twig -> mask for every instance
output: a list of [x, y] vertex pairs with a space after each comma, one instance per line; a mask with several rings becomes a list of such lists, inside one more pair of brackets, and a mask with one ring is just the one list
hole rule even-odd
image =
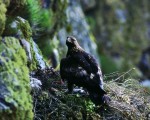
[[112, 81], [115, 82], [120, 79], [120, 78], [125, 76], [127, 74], [133, 70], [135, 70], [135, 68], [133, 68], [129, 70], [117, 78]]

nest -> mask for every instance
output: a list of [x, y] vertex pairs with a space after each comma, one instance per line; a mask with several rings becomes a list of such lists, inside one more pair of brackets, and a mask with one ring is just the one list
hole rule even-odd
[[[141, 87], [138, 81], [129, 77], [123, 78], [123, 81], [121, 78], [112, 80], [108, 82], [105, 82], [104, 87], [111, 99], [111, 102], [106, 106], [94, 106], [88, 97], [88, 95], [84, 94], [76, 93], [78, 94], [66, 94], [65, 90], [67, 90], [66, 84], [61, 85], [59, 73], [60, 72], [52, 71], [50, 67], [48, 71], [48, 68], [45, 73], [45, 70], [41, 70], [35, 73], [34, 77], [40, 79], [43, 84], [44, 82], [44, 88], [40, 89], [42, 90], [35, 91], [32, 93], [34, 104], [34, 119], [37, 120], [52, 120], [50, 119], [56, 120], [60, 119], [65, 120], [78, 120], [82, 119], [89, 120], [143, 120], [150, 119], [150, 95], [149, 91], [145, 88]], [[121, 82], [117, 80], [121, 80], [123, 82]], [[43, 71], [44, 73], [41, 72]]]
[[[134, 84], [135, 85], [134, 83], [133, 86], [127, 87], [120, 86], [116, 83], [114, 82], [110, 82], [106, 84], [105, 85], [105, 90], [106, 88], [108, 92], [109, 90], [109, 95], [112, 99], [112, 100], [109, 105], [107, 111], [104, 115], [105, 119], [109, 120], [111, 119], [116, 120], [114, 119], [129, 120], [144, 120], [148, 119], [147, 117], [150, 111], [150, 96], [148, 96], [148, 94], [145, 90], [145, 89], [141, 87], [137, 82], [136, 86], [137, 85], [135, 89], [134, 86], [135, 88]], [[134, 81], [132, 78], [131, 81]], [[124, 82], [123, 85], [125, 84]], [[109, 114], [108, 112], [109, 110]], [[137, 89], [138, 88], [140, 89]]]

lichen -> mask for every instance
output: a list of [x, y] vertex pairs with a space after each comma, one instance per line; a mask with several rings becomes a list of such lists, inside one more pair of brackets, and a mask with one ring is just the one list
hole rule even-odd
[[5, 15], [7, 10], [5, 4], [0, 0], [0, 35], [1, 35], [5, 27], [6, 15]]
[[[13, 37], [6, 37], [1, 40], [0, 43], [0, 55], [1, 53], [0, 59], [1, 67], [0, 72], [0, 76], [1, 82], [4, 84], [0, 84], [0, 91], [2, 99], [4, 99], [7, 104], [5, 105], [8, 106], [8, 110], [1, 109], [0, 111], [0, 115], [2, 120], [10, 119], [11, 118], [13, 120], [23, 120], [27, 119], [29, 120], [33, 119], [32, 106], [32, 100], [30, 95], [29, 78], [29, 71], [27, 65], [27, 57], [25, 51], [20, 44], [18, 39], [17, 39]], [[5, 90], [1, 88], [5, 86]], [[2, 94], [6, 92], [7, 90], [7, 94]], [[9, 105], [10, 103], [10, 107]]]

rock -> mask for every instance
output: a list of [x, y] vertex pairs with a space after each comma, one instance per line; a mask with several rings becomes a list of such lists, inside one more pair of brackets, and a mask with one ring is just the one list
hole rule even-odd
[[[116, 67], [118, 67], [120, 72], [121, 71], [126, 71], [137, 66], [139, 59], [141, 51], [147, 47], [148, 47], [149, 43], [148, 35], [149, 31], [149, 26], [147, 22], [149, 17], [148, 18], [149, 10], [144, 10], [146, 11], [142, 12], [144, 8], [147, 8], [149, 4], [149, 1], [147, 0], [147, 3], [146, 3], [142, 1], [135, 0], [134, 2], [134, 6], [133, 7], [133, 2], [127, 0], [125, 2], [117, 0], [101, 0], [101, 2], [98, 0], [94, 0], [96, 1], [96, 5], [94, 9], [87, 11], [86, 12], [87, 18], [92, 27], [91, 27], [97, 39], [100, 46], [101, 51], [103, 54], [108, 56], [112, 62], [115, 62], [116, 57], [113, 55], [118, 54]], [[134, 74], [134, 76], [139, 77], [141, 77], [140, 72], [137, 70]], [[109, 63], [108, 64], [106, 60], [105, 62], [105, 66], [103, 67], [107, 68]], [[85, 1], [89, 1], [91, 0], [87, 0]], [[143, 6], [140, 5], [142, 4]]]
[[80, 1], [70, 0], [69, 2], [69, 6], [68, 6], [66, 11], [67, 17], [67, 19], [68, 25], [66, 29], [68, 30], [62, 29], [61, 29], [58, 35], [59, 37], [60, 42], [63, 46], [65, 44], [67, 36], [71, 35], [76, 37], [82, 47], [89, 53], [95, 56], [99, 62], [97, 51], [96, 53], [97, 46], [94, 41], [92, 34], [90, 32], [88, 23], [86, 22], [84, 14], [79, 2]]
[[18, 16], [18, 17], [15, 18], [8, 21], [7, 20], [7, 25], [3, 34], [3, 35], [8, 36], [13, 36], [19, 39], [26, 52], [28, 59], [28, 65], [32, 71], [33, 70], [37, 68], [37, 67], [44, 68], [46, 66], [46, 62], [43, 59], [42, 54], [40, 50], [34, 41], [33, 42], [32, 35], [32, 31], [30, 26], [27, 20], [24, 19]]
[[22, 46], [23, 46], [26, 52], [28, 59], [29, 63], [30, 62], [32, 61], [32, 57], [30, 49], [31, 47], [29, 42], [24, 39], [21, 39]]
[[5, 30], [3, 34], [3, 36], [12, 36], [16, 37], [20, 39], [27, 39], [25, 40], [30, 41], [30, 39], [32, 35], [32, 30], [27, 20], [26, 20], [19, 16], [15, 17], [8, 17], [7, 24], [5, 28]]
[[145, 79], [147, 80], [143, 80], [140, 84], [145, 87], [150, 87], [150, 79]]
[[96, 0], [82, 0], [80, 1], [82, 6], [82, 7], [84, 11], [88, 11], [92, 9], [96, 6]]
[[[0, 37], [0, 92], [0, 115], [2, 120], [10, 119], [15, 120], [25, 119], [32, 120], [33, 118], [33, 114], [32, 110], [33, 108], [32, 103], [32, 99], [30, 94], [31, 90], [30, 87], [29, 70], [33, 70], [40, 66], [42, 69], [46, 64], [44, 60], [42, 61], [43, 58], [40, 51], [37, 46], [32, 39], [32, 31], [28, 21], [18, 16], [13, 16], [15, 10], [16, 11], [17, 6], [12, 12], [12, 16], [10, 16], [11, 12], [12, 8], [11, 10], [12, 5], [18, 5], [18, 8], [23, 5], [27, 1], [21, 2], [24, 0], [20, 0], [18, 1], [11, 1], [11, 6], [9, 6], [9, 1], [5, 1], [5, 3], [6, 4], [0, 3], [0, 7], [2, 4], [5, 9], [5, 4], [7, 7], [8, 5], [7, 20], [5, 24], [5, 14], [6, 10], [0, 9], [0, 18], [2, 22], [0, 22], [0, 36], [2, 33], [3, 37], [4, 38]], [[5, 36], [10, 36], [8, 37]]]
[[11, 118], [13, 120], [26, 119], [30, 120], [33, 119], [32, 106], [32, 100], [30, 95], [29, 76], [29, 71], [27, 65], [27, 59], [25, 51], [20, 44], [18, 39], [17, 39], [13, 37], [4, 37], [0, 42], [0, 54], [6, 54], [0, 56], [0, 60], [2, 65], [0, 69], [0, 115], [2, 120], [10, 119]]
[[33, 51], [32, 52], [34, 56], [33, 55], [34, 59], [35, 63], [36, 61], [36, 67], [38, 67], [42, 69], [43, 69], [47, 66], [45, 61], [44, 60], [41, 52], [39, 48], [36, 43], [32, 40], [31, 41], [32, 49]]
[[41, 81], [35, 78], [31, 77], [30, 78], [30, 85], [32, 89], [32, 90], [37, 91], [41, 89], [41, 85], [42, 85]]

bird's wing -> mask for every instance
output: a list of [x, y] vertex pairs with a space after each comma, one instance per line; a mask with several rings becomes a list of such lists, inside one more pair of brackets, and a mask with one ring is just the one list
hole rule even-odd
[[83, 53], [77, 53], [73, 55], [73, 58], [78, 64], [80, 66], [85, 70], [86, 70], [89, 75], [92, 73], [92, 69], [89, 62], [88, 62], [82, 54]]
[[[93, 85], [98, 85], [98, 89], [99, 88], [103, 89], [103, 82], [101, 70], [98, 68], [98, 64], [97, 64], [95, 59], [93, 57], [86, 53], [77, 53], [79, 54], [75, 54], [74, 57], [74, 58], [83, 69], [87, 71], [86, 72], [91, 76], [91, 72], [92, 73], [94, 74], [93, 78], [90, 78], [94, 80], [92, 81], [91, 81]], [[91, 88], [93, 88], [92, 86]]]
[[81, 78], [84, 76], [88, 75], [87, 74], [86, 70], [83, 68], [81, 67], [83, 66], [78, 65], [73, 62], [74, 59], [71, 57], [66, 57], [68, 58], [63, 58], [60, 63], [60, 74], [62, 79], [65, 79], [69, 78], [67, 79], [71, 78], [72, 80], [72, 77]]
[[65, 71], [67, 67], [67, 60], [68, 59], [64, 58], [62, 60], [61, 58], [60, 67], [60, 74], [63, 81], [64, 81], [66, 72]]
[[98, 63], [97, 63], [95, 58], [89, 54], [85, 52], [83, 52], [83, 55], [86, 61], [89, 63], [92, 70], [92, 73], [97, 73], [98, 71]]
[[89, 54], [85, 52], [81, 52], [83, 53], [77, 53], [74, 55], [74, 59], [78, 62], [80, 66], [84, 68], [88, 73], [89, 74], [94, 73], [94, 74], [98, 72], [98, 65], [96, 61], [93, 56], [92, 56]]

